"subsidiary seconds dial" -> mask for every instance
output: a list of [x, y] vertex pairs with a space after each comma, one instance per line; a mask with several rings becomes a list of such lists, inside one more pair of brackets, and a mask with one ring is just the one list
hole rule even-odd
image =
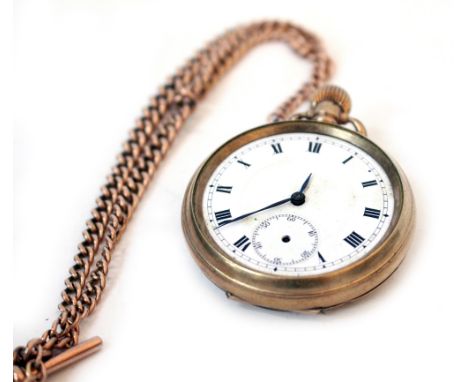
[[366, 152], [348, 142], [329, 136], [316, 133], [294, 132], [274, 135], [252, 141], [228, 155], [213, 171], [203, 195], [203, 214], [209, 234], [228, 256], [246, 266], [272, 274], [297, 275], [308, 275], [327, 272], [343, 267], [365, 256], [383, 239], [389, 227], [394, 208], [394, 200], [391, 183], [383, 168]]
[[276, 266], [280, 265], [287, 266], [298, 264], [307, 260], [314, 256], [320, 261], [324, 261], [323, 257], [317, 252], [318, 236], [316, 229], [312, 224], [303, 218], [292, 214], [278, 214], [270, 217], [259, 224], [252, 234], [252, 244], [255, 251], [258, 256], [267, 262]]

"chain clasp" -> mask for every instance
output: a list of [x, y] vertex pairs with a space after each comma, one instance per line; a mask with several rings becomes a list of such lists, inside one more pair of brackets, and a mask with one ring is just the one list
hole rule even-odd
[[78, 344], [63, 352], [57, 355], [45, 362], [45, 366], [47, 374], [53, 373], [88, 356], [98, 351], [101, 347], [103, 342], [101, 338], [97, 336], [95, 336]]

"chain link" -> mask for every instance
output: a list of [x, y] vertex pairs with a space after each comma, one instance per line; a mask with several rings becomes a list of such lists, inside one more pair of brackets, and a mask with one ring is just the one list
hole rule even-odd
[[249, 51], [259, 44], [270, 41], [284, 41], [299, 55], [314, 64], [311, 76], [295, 94], [278, 107], [268, 120], [277, 121], [285, 119], [309, 97], [311, 93], [329, 78], [331, 70], [331, 62], [316, 36], [295, 25], [284, 22], [266, 21], [239, 27], [229, 31], [212, 41], [177, 71], [152, 99], [127, 140], [104, 186], [83, 232], [83, 240], [78, 246], [78, 250], [61, 294], [62, 300], [58, 307], [60, 314], [49, 329], [39, 338], [31, 340], [24, 346], [17, 347], [13, 353], [14, 381], [37, 382], [47, 380], [45, 362], [56, 354], [77, 344], [80, 322], [92, 313], [99, 302], [106, 285], [106, 278], [114, 249], [159, 164], [182, 125], [193, 112], [197, 103], [224, 74]]

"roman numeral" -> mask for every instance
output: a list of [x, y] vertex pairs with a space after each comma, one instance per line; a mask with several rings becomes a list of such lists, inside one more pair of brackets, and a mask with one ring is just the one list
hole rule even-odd
[[318, 252], [318, 255], [319, 259], [322, 263], [326, 262], [326, 261], [320, 252]]
[[230, 210], [226, 210], [215, 212], [215, 215], [216, 219], [220, 226], [227, 223], [224, 222], [224, 221], [231, 218], [232, 216]]
[[217, 186], [216, 191], [219, 192], [226, 193], [230, 194], [232, 190], [233, 187], [231, 186]]
[[238, 160], [236, 161], [246, 167], [250, 167], [251, 166], [250, 164], [245, 162], [241, 160]]
[[360, 235], [354, 231], [352, 233], [342, 240], [344, 240], [345, 241], [353, 247], [355, 248], [361, 244], [365, 239]]
[[365, 188], [366, 187], [374, 186], [378, 184], [376, 180], [374, 180], [370, 181], [362, 182], [362, 186]]
[[270, 146], [273, 148], [275, 154], [278, 154], [283, 152], [280, 143], [275, 143]]
[[309, 141], [308, 151], [311, 152], [315, 153], [319, 153], [321, 148], [322, 144], [317, 142], [316, 143], [310, 142]]
[[342, 164], [346, 164], [348, 162], [352, 159], [353, 159], [353, 156], [351, 156], [349, 157], [342, 162]]
[[380, 216], [381, 212], [380, 210], [371, 208], [365, 207], [365, 210], [363, 216], [374, 218], [378, 219]]
[[235, 246], [243, 251], [245, 251], [250, 245], [251, 244], [249, 239], [244, 235], [234, 243], [234, 247]]

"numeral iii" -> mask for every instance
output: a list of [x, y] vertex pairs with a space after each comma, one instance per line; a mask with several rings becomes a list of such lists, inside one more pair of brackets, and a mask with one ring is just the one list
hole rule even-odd
[[380, 216], [381, 211], [380, 210], [371, 208], [365, 207], [364, 216], [378, 219]]

